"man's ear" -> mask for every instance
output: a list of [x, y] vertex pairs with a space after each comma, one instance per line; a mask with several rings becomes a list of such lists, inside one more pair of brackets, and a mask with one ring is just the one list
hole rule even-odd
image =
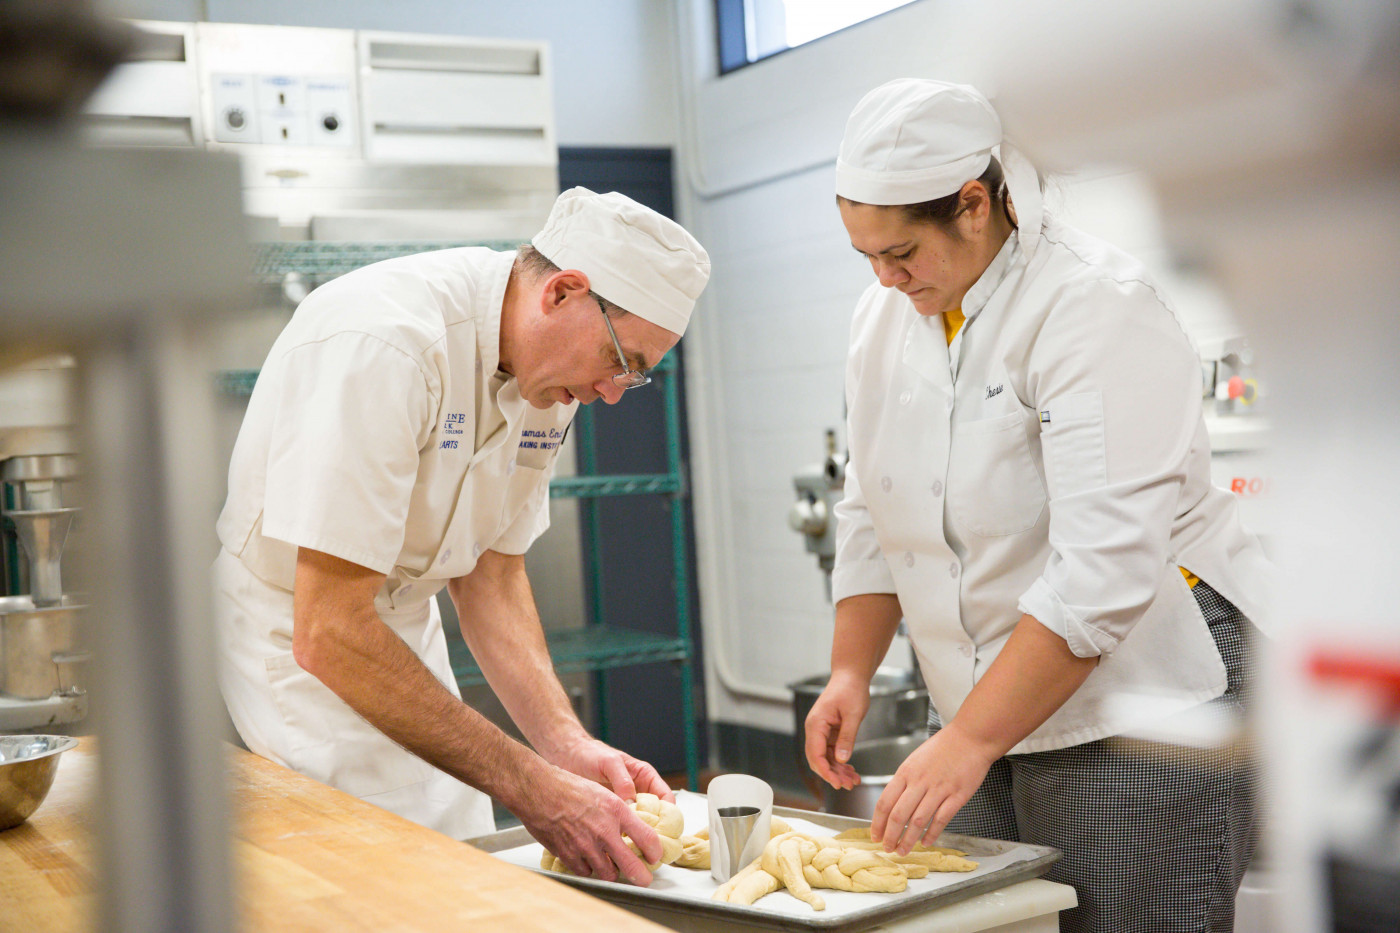
[[546, 280], [541, 292], [542, 302], [546, 311], [551, 311], [561, 307], [572, 299], [587, 296], [591, 287], [587, 275], [580, 270], [570, 269], [555, 273]]

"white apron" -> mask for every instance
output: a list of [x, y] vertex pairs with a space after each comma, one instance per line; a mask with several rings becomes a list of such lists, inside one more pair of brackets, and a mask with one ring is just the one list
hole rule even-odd
[[[267, 629], [269, 620], [291, 616], [292, 593], [260, 580], [227, 551], [222, 549], [214, 567], [220, 635], [220, 687], [238, 732], [252, 752], [456, 839], [463, 839], [495, 831], [490, 798], [402, 749], [363, 719], [316, 678], [298, 666], [288, 641], [283, 652], [266, 654], [264, 639], [244, 636]], [[454, 695], [461, 696], [451, 672], [445, 640], [435, 600], [429, 599], [412, 609], [394, 610], [378, 605], [380, 615]]]

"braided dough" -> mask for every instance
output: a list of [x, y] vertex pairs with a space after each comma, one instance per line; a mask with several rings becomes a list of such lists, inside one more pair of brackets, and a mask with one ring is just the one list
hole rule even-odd
[[859, 827], [843, 831], [834, 837], [835, 841], [845, 848], [880, 852], [883, 856], [904, 866], [906, 870], [913, 866], [923, 866], [923, 875], [910, 873], [910, 877], [921, 877], [929, 871], [948, 872], [965, 872], [974, 870], [978, 864], [965, 858], [967, 853], [954, 848], [916, 844], [908, 855], [883, 852], [882, 844], [871, 841], [869, 827]]
[[750, 904], [782, 887], [817, 910], [824, 910], [825, 902], [812, 888], [824, 888], [862, 893], [898, 893], [906, 890], [908, 878], [922, 878], [930, 871], [972, 871], [978, 864], [964, 858], [956, 850], [930, 851], [933, 847], [901, 857], [880, 851], [879, 844], [869, 842], [868, 829], [864, 838], [830, 838], [790, 831], [772, 838], [759, 858], [718, 889], [711, 899], [738, 904]]
[[[711, 854], [708, 827], [703, 827], [694, 834], [681, 835], [680, 842], [683, 847], [683, 854], [674, 862], [677, 866], [690, 869], [707, 870], [711, 867]], [[770, 816], [770, 838], [792, 831], [791, 826], [777, 816]]]
[[[663, 848], [662, 858], [656, 863], [648, 864], [648, 869], [655, 871], [660, 865], [674, 863], [682, 856], [683, 848], [680, 838], [684, 828], [684, 817], [680, 808], [675, 804], [649, 793], [639, 792], [635, 801], [627, 801], [628, 806], [635, 811], [644, 822], [656, 831]], [[569, 874], [567, 868], [561, 860], [546, 848], [541, 857], [541, 867], [545, 870]], [[641, 858], [641, 851], [629, 837], [624, 836], [630, 849]]]

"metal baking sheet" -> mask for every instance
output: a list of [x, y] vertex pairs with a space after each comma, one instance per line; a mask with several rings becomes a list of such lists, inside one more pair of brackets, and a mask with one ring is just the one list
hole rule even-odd
[[[935, 887], [916, 879], [900, 894], [854, 895], [818, 890], [828, 901], [829, 910], [818, 912], [779, 890], [750, 906], [713, 902], [706, 897], [698, 898], [693, 890], [661, 890], [543, 871], [537, 867], [539, 847], [522, 826], [466, 841], [473, 846], [513, 862], [665, 924], [664, 914], [678, 915], [734, 928], [856, 933], [1044, 874], [1062, 854], [1055, 848], [948, 833], [942, 834], [938, 844], [965, 850], [973, 860], [982, 861], [1001, 856], [997, 868], [982, 867], [971, 873], [939, 876]], [[805, 821], [835, 833], [854, 827], [869, 825], [866, 820], [776, 806], [772, 812], [789, 820]], [[691, 877], [702, 874], [711, 892], [717, 885], [704, 873], [663, 865], [656, 876], [679, 871]], [[523, 847], [532, 847], [534, 865], [521, 860]], [[835, 896], [848, 899], [843, 909], [830, 910]], [[686, 810], [684, 797], [703, 799], [703, 795], [679, 792], [678, 799]], [[695, 822], [687, 813], [687, 828]], [[852, 906], [851, 899], [857, 899], [860, 906]]]

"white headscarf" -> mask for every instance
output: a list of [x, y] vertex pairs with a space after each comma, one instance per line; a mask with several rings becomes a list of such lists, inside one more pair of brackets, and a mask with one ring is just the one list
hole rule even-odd
[[951, 195], [984, 172], [994, 154], [1000, 158], [1010, 199], [1016, 211], [1020, 247], [1029, 257], [1038, 241], [1044, 214], [1039, 178], [1031, 163], [1004, 139], [1001, 121], [989, 101], [972, 86], [931, 80], [906, 78], [890, 81], [866, 94], [851, 113], [840, 148], [836, 169], [836, 194], [853, 201], [876, 205], [903, 205], [920, 203]]

